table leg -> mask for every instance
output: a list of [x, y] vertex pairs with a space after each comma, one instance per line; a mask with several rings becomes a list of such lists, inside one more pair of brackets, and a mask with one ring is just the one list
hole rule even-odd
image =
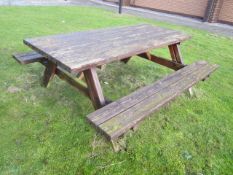
[[46, 67], [44, 73], [42, 84], [44, 87], [47, 87], [49, 83], [50, 80], [54, 77], [56, 70], [56, 65], [50, 61], [48, 61], [46, 65]]
[[167, 47], [169, 47], [170, 54], [172, 58], [172, 60], [178, 63], [183, 64], [183, 59], [180, 51], [179, 46], [178, 44], [174, 44]]
[[106, 104], [105, 98], [104, 98], [102, 90], [95, 67], [89, 69], [84, 71], [84, 73], [85, 79], [87, 84], [90, 97], [94, 107], [96, 108], [94, 109], [98, 109], [102, 107]]
[[[182, 64], [184, 64], [183, 61], [183, 60], [179, 46], [179, 42], [178, 44], [174, 44], [167, 47], [169, 47], [170, 54], [172, 58], [172, 61]], [[188, 91], [190, 96], [193, 96], [193, 92], [192, 88], [189, 88]]]

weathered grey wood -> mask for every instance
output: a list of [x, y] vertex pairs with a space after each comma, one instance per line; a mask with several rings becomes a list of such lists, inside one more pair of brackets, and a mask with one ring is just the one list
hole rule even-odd
[[54, 76], [56, 71], [56, 67], [57, 67], [53, 62], [49, 61], [48, 62], [45, 69], [43, 77], [42, 85], [45, 87], [46, 87], [48, 86], [49, 82]]
[[182, 64], [175, 61], [171, 61], [164, 58], [153, 55], [149, 53], [144, 53], [137, 55], [143, 58], [147, 59], [151, 61], [159, 64], [165, 66], [174, 70], [178, 70], [186, 66]]
[[88, 86], [89, 95], [92, 101], [93, 105], [96, 108], [94, 109], [98, 109], [102, 107], [106, 104], [105, 98], [104, 98], [102, 90], [95, 67], [88, 69], [84, 71], [84, 74], [86, 82]]
[[142, 88], [128, 96], [125, 97], [102, 108], [87, 116], [88, 120], [98, 128], [108, 139], [113, 140], [117, 139], [120, 136], [136, 125], [147, 116], [164, 105], [177, 96], [195, 84], [209, 75], [215, 70], [217, 69], [217, 65], [211, 65], [206, 62], [199, 62], [183, 68], [177, 71], [163, 79], [150, 86]]
[[19, 55], [19, 53], [12, 55], [15, 60], [21, 64], [28, 64], [36, 62], [39, 62], [43, 60], [45, 58], [42, 55], [36, 52], [32, 51], [33, 52], [21, 53]]
[[[38, 62], [44, 65], [45, 66], [46, 66], [48, 61], [45, 57], [38, 53], [34, 51], [30, 51], [32, 52], [21, 53], [17, 53], [12, 55], [12, 56], [15, 60], [21, 64], [30, 64], [36, 62]], [[76, 77], [79, 79], [83, 79], [84, 77], [83, 72], [78, 72], [77, 74], [76, 72]], [[63, 68], [57, 67], [58, 70], [59, 68], [59, 72], [64, 72], [65, 70], [61, 69]], [[99, 67], [101, 70], [106, 66], [104, 65]]]
[[146, 52], [152, 49], [170, 45], [181, 42], [191, 37], [180, 32], [157, 27], [146, 24], [134, 26], [126, 27], [122, 27], [107, 29], [103, 29], [91, 31], [79, 32], [68, 34], [58, 35], [45, 37], [41, 37], [33, 39], [25, 39], [24, 43], [44, 56], [62, 68], [70, 72], [79, 72], [87, 69], [91, 67], [94, 67], [111, 62], [115, 60], [119, 60], [133, 56], [142, 53]]

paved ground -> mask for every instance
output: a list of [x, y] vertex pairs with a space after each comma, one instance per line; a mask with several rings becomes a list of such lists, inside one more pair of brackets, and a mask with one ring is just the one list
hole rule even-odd
[[[210, 32], [222, 35], [233, 38], [233, 26], [221, 24], [216, 24], [204, 23], [201, 21], [197, 19], [184, 17], [178, 15], [174, 15], [163, 13], [153, 11], [139, 8], [129, 7], [124, 7], [123, 9], [123, 13], [131, 14], [134, 15], [159, 21], [167, 22], [190, 27], [209, 31]], [[0, 0], [0, 5], [16, 5], [20, 6], [31, 5], [39, 5], [43, 6], [54, 5], [60, 5], [64, 6], [69, 5], [92, 6], [103, 8], [117, 12], [118, 6], [112, 3], [108, 3], [104, 2], [101, 0]]]
[[[233, 26], [228, 25], [224, 24], [212, 23], [205, 23], [198, 19], [192, 18], [184, 17], [177, 15], [168, 14], [140, 8], [130, 7], [124, 7], [123, 9], [123, 13], [131, 14], [134, 15], [159, 21], [161, 21], [176, 24], [190, 27], [204, 30], [221, 35], [227, 36], [228, 37], [233, 38]], [[103, 7], [117, 11], [118, 7], [118, 6], [112, 3], [108, 3], [104, 2], [101, 0], [92, 0], [90, 1], [94, 3], [101, 4]]]

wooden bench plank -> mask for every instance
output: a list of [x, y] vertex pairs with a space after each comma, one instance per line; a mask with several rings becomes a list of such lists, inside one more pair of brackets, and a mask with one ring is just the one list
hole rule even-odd
[[[157, 93], [141, 102], [137, 104], [131, 108], [125, 111], [104, 123], [99, 126], [108, 136], [111, 140], [113, 140], [117, 138], [123, 134], [128, 130], [134, 126], [143, 119], [147, 116], [167, 103], [177, 96], [181, 94], [184, 91], [191, 87], [197, 82], [203, 78], [205, 77], [201, 76], [204, 72], [200, 72], [200, 75], [198, 75], [198, 79], [188, 79], [188, 78], [170, 85], [166, 87]], [[204, 73], [206, 74], [204, 75], [209, 75], [209, 71]]]
[[136, 91], [129, 95], [124, 97], [121, 99], [111, 103], [103, 108], [102, 108], [95, 112], [88, 115], [88, 119], [96, 125], [98, 125], [108, 120], [120, 112], [121, 112], [129, 108], [135, 104], [154, 94], [155, 93], [164, 86], [168, 85], [173, 82], [175, 82], [179, 80], [184, 76], [186, 76], [192, 72], [204, 66], [206, 66], [206, 62], [199, 62], [194, 64], [193, 64], [188, 67], [183, 68], [182, 71], [177, 71], [176, 74], [173, 74], [164, 78], [160, 80], [155, 84], [150, 85], [142, 88]]
[[14, 54], [13, 53], [13, 58], [18, 62], [21, 64], [28, 64], [36, 62], [39, 62], [43, 60], [45, 58], [42, 55], [34, 51], [26, 53]]
[[[110, 140], [114, 140], [123, 134], [142, 120], [148, 115], [158, 109], [165, 104], [198, 82], [206, 77], [217, 68], [217, 65], [210, 65], [206, 62], [197, 62], [178, 71], [151, 86], [143, 88], [132, 94], [102, 108], [91, 114], [87, 117], [89, 121], [93, 124]], [[149, 89], [150, 93], [146, 93]], [[176, 78], [180, 76], [182, 78]], [[127, 104], [130, 103], [130, 105]]]

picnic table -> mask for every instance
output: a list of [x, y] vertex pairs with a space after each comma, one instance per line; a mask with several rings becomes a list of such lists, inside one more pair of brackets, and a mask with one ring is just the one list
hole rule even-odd
[[[41, 37], [29, 39], [25, 39], [24, 43], [34, 50], [28, 53], [19, 54], [15, 54], [14, 58], [22, 64], [27, 64], [35, 62], [41, 62], [45, 67], [43, 81], [43, 85], [47, 86], [50, 80], [56, 75], [78, 89], [91, 99], [93, 105], [96, 111], [86, 117], [92, 124], [112, 141], [114, 141], [131, 128], [133, 128], [143, 119], [151, 113], [159, 108], [184, 91], [188, 89], [199, 81], [204, 79], [210, 75], [217, 67], [217, 65], [211, 65], [204, 61], [200, 61], [188, 66], [183, 63], [183, 59], [179, 47], [182, 42], [190, 38], [190, 36], [181, 32], [158, 27], [146, 24], [141, 25], [120, 27], [78, 32]], [[100, 82], [96, 70], [102, 66], [118, 60], [126, 63], [134, 56], [138, 56], [176, 71], [172, 74], [157, 82], [149, 86], [144, 87], [129, 95], [111, 103], [104, 97]], [[167, 46], [171, 55], [171, 59], [167, 59], [151, 54], [151, 50]]]

